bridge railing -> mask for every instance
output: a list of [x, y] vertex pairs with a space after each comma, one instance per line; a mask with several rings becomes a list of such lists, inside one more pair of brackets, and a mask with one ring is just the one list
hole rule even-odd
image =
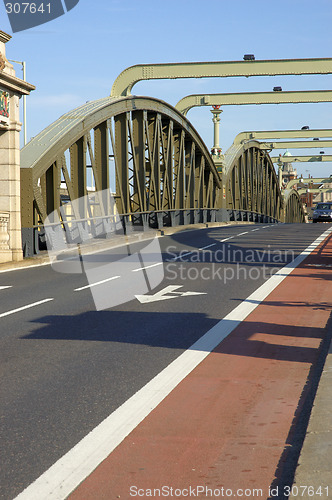
[[171, 227], [178, 227], [196, 224], [221, 223], [276, 223], [281, 222], [273, 217], [253, 211], [228, 209], [220, 208], [163, 210], [150, 212], [140, 212], [101, 216], [84, 219], [76, 219], [64, 220], [46, 225], [42, 224], [33, 226], [29, 231], [22, 231], [24, 257], [30, 257], [47, 250], [46, 233], [51, 234], [61, 230], [64, 236], [69, 250], [71, 245], [82, 244], [88, 244], [95, 240], [99, 240], [111, 237], [115, 235], [128, 235], [134, 232], [142, 232], [152, 230], [159, 230], [162, 234], [163, 229]]

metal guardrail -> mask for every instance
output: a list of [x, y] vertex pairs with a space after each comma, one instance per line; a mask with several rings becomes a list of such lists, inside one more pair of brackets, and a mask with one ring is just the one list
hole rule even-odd
[[[79, 219], [63, 221], [60, 222], [68, 243], [80, 243], [80, 226], [93, 238], [104, 238], [112, 234], [128, 234], [133, 231], [141, 229], [144, 230], [152, 229], [161, 230], [166, 227], [174, 227], [184, 225], [213, 222], [242, 222], [265, 223], [278, 223], [280, 221], [272, 217], [252, 211], [240, 210], [207, 208], [209, 209], [188, 209], [168, 210], [149, 212], [141, 212], [102, 216], [85, 219]], [[40, 253], [40, 251], [47, 250], [45, 229], [43, 225], [37, 225], [30, 228], [23, 228], [22, 233], [23, 253], [24, 257], [31, 257]], [[74, 229], [78, 229], [78, 238], [73, 237]], [[59, 223], [49, 224], [49, 227], [59, 227]], [[105, 229], [100, 230], [101, 226]], [[113, 227], [110, 231], [110, 225]]]

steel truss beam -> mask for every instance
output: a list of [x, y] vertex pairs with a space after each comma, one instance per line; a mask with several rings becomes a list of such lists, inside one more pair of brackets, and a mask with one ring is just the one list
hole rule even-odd
[[318, 58], [316, 59], [295, 59], [273, 60], [248, 61], [197, 62], [139, 65], [132, 66], [126, 69], [118, 76], [113, 85], [111, 92], [111, 96], [126, 96], [130, 95], [133, 87], [136, 83], [143, 80], [162, 79], [191, 78], [236, 77], [287, 75], [318, 74], [332, 74], [332, 58]]
[[284, 201], [283, 220], [286, 223], [290, 223], [297, 222], [301, 223], [305, 222], [305, 216], [301, 199], [299, 194], [295, 189], [290, 190], [288, 189], [283, 192], [284, 197]]
[[265, 142], [261, 143], [262, 148], [270, 150], [279, 149], [291, 149], [320, 148], [318, 149], [327, 148], [332, 148], [332, 138], [331, 140], [317, 141], [313, 140], [303, 141], [279, 141], [271, 143]]
[[21, 152], [23, 227], [32, 227], [45, 219], [48, 215], [62, 206], [66, 201], [84, 197], [88, 192], [88, 179], [95, 187], [95, 192], [91, 193], [91, 201], [77, 207], [79, 213], [73, 214], [77, 219], [87, 218], [98, 209], [101, 215], [109, 213], [110, 199], [100, 201], [98, 192], [110, 191], [110, 178], [112, 168], [115, 181], [115, 197], [118, 211], [121, 215], [168, 210], [221, 208], [221, 180], [207, 148], [197, 132], [188, 121], [171, 107], [156, 99], [131, 97], [119, 100], [108, 98], [90, 103], [68, 113], [33, 139]]
[[[277, 220], [284, 220], [284, 204], [273, 165], [263, 146], [255, 140], [236, 146], [225, 154], [225, 168], [222, 178], [218, 173], [209, 151], [190, 122], [172, 107], [157, 99], [133, 96], [126, 98], [105, 98], [82, 106], [66, 114], [34, 138], [21, 152], [22, 204], [22, 227], [28, 229], [43, 223], [50, 213], [57, 211], [64, 221], [71, 218], [92, 220], [97, 214], [103, 216], [114, 212], [113, 198], [115, 198], [118, 213], [141, 221], [144, 214], [159, 214], [204, 209], [225, 209], [259, 214]], [[65, 204], [78, 198], [84, 198], [84, 202], [72, 206], [73, 213], [66, 213]], [[300, 211], [294, 208], [289, 212], [294, 221], [301, 221]], [[112, 197], [110, 183], [111, 178], [114, 182]], [[88, 185], [94, 185], [94, 190], [89, 192]], [[107, 196], [102, 199], [101, 194], [106, 192]]]
[[[330, 188], [309, 188], [310, 193], [328, 193], [332, 192], [332, 189]], [[308, 188], [302, 188], [297, 190], [299, 194], [300, 195], [308, 192]]]
[[257, 141], [250, 141], [244, 145], [232, 146], [225, 154], [225, 158], [223, 172], [223, 187], [225, 194], [225, 198], [226, 208], [234, 210], [250, 210], [258, 213], [262, 213], [280, 220], [282, 218], [283, 200], [275, 170], [269, 156], [261, 147]]
[[322, 184], [331, 183], [332, 185], [332, 177], [328, 178], [305, 178], [301, 177], [301, 178], [290, 180], [286, 186], [286, 190], [291, 188], [295, 185], [300, 183], [303, 184]]
[[189, 95], [181, 99], [175, 106], [185, 117], [189, 110], [194, 107], [220, 105], [218, 106], [233, 105], [250, 105], [298, 103], [307, 103], [332, 102], [332, 91], [328, 90], [324, 91], [320, 90], [316, 91], [311, 90], [309, 91], [293, 91], [271, 92], [232, 93], [200, 94]]
[[234, 144], [240, 144], [246, 141], [251, 140], [283, 139], [290, 139], [299, 138], [303, 139], [314, 138], [332, 138], [332, 129], [303, 129], [299, 130], [281, 130], [259, 131], [248, 131], [242, 132], [237, 135], [234, 140]]
[[271, 156], [271, 159], [273, 163], [278, 163], [282, 162], [283, 163], [304, 162], [331, 162], [332, 160], [332, 155], [331, 155], [319, 154], [321, 155], [311, 156], [313, 155], [307, 156], [300, 156], [296, 155], [288, 156]]

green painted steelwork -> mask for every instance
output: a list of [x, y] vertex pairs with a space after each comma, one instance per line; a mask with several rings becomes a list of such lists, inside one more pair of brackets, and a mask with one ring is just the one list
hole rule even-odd
[[319, 149], [326, 148], [332, 148], [332, 138], [331, 140], [317, 141], [313, 140], [303, 141], [278, 141], [270, 143], [268, 142], [262, 142], [261, 144], [263, 148], [268, 150], [281, 149], [298, 149], [315, 148]]
[[290, 139], [299, 138], [303, 139], [316, 138], [332, 138], [332, 129], [300, 129], [298, 130], [281, 130], [259, 131], [245, 131], [240, 133], [236, 136], [234, 140], [234, 144], [239, 144], [245, 141], [255, 139], [255, 140], [280, 139]]
[[[199, 135], [187, 119], [172, 107], [157, 99], [141, 97], [132, 97], [116, 99], [108, 97], [84, 105], [64, 115], [44, 130], [21, 150], [22, 206], [22, 228], [30, 228], [43, 221], [52, 212], [61, 206], [61, 189], [71, 201], [87, 194], [87, 176], [93, 177], [96, 192], [109, 189], [110, 159], [114, 170], [117, 209], [120, 214], [129, 214], [168, 210], [220, 208], [221, 202], [221, 180], [207, 148]], [[89, 207], [83, 207], [79, 218], [89, 217]]]
[[300, 156], [296, 155], [288, 156], [271, 156], [271, 159], [273, 163], [280, 163], [280, 161], [283, 163], [304, 162], [331, 162], [332, 160], [332, 155], [324, 154], [320, 154], [322, 155], [311, 156], [313, 155], [307, 156]]
[[290, 189], [291, 188], [295, 185], [300, 183], [303, 184], [322, 184], [331, 183], [332, 185], [332, 177], [326, 178], [307, 178], [299, 177], [301, 178], [294, 179], [288, 182], [286, 188], [286, 189]]
[[297, 59], [238, 61], [200, 62], [196, 62], [137, 65], [127, 68], [118, 76], [113, 85], [111, 92], [113, 97], [130, 95], [133, 87], [136, 83], [143, 80], [164, 79], [189, 78], [239, 77], [262, 76], [287, 75], [320, 74], [332, 74], [332, 58], [316, 58], [314, 59]]
[[318, 193], [316, 194], [323, 193], [331, 193], [332, 191], [332, 189], [330, 188], [301, 188], [296, 191], [300, 194], [298, 195], [304, 194], [308, 192], [313, 193]]
[[298, 103], [307, 103], [332, 102], [332, 91], [328, 90], [324, 91], [320, 90], [316, 91], [310, 90], [308, 91], [294, 91], [272, 92], [229, 93], [207, 94], [201, 94], [189, 95], [180, 100], [175, 106], [182, 114], [186, 116], [189, 110], [194, 107], [205, 106], [212, 106], [216, 105], [220, 106], [231, 105], [252, 105]]
[[[111, 172], [116, 184], [112, 187], [118, 213], [123, 216], [142, 220], [143, 215], [159, 214], [160, 218], [183, 211], [218, 210], [233, 214], [240, 213], [241, 221], [245, 215], [257, 221], [267, 220], [271, 221], [284, 220], [286, 211], [291, 222], [304, 222], [303, 209], [293, 201], [289, 208], [280, 190], [273, 165], [263, 145], [256, 141], [249, 141], [235, 146], [225, 154], [223, 173], [219, 174], [206, 146], [190, 122], [173, 107], [158, 99], [131, 96], [118, 98], [109, 97], [88, 103], [67, 113], [44, 130], [21, 150], [22, 227], [28, 231], [45, 221], [46, 217], [55, 210], [64, 215], [64, 205], [69, 201], [85, 197], [84, 205], [77, 206], [78, 213], [69, 214], [77, 219], [88, 219], [95, 209], [102, 215], [109, 213], [104, 201], [98, 193], [111, 190], [110, 183]], [[94, 186], [92, 206], [87, 196], [92, 177]]]

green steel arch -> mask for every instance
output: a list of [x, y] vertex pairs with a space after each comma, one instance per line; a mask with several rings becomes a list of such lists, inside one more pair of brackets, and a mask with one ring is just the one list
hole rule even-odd
[[261, 147], [260, 143], [256, 141], [249, 141], [244, 144], [237, 145], [233, 144], [226, 152], [224, 157], [223, 174], [223, 189], [226, 208], [236, 210], [246, 210], [266, 215], [280, 221], [280, 216], [283, 206], [283, 198], [276, 173], [268, 153]]
[[[220, 205], [221, 180], [206, 145], [189, 121], [174, 108], [162, 101], [154, 98], [130, 96], [126, 98], [107, 97], [84, 105], [64, 115], [44, 130], [21, 150], [22, 228], [31, 228], [44, 221], [49, 213], [59, 209], [65, 195], [70, 201], [87, 195], [89, 176], [93, 181], [96, 192], [110, 189], [110, 178], [113, 172], [115, 181], [112, 187], [119, 214], [126, 214], [195, 209], [217, 209]], [[84, 218], [89, 216], [89, 206], [79, 217]]]
[[292, 189], [285, 189], [284, 192], [284, 209], [282, 215], [283, 221], [286, 223], [305, 223], [305, 216], [302, 203], [299, 194], [296, 190]]
[[[158, 99], [146, 97], [129, 96], [117, 98], [108, 97], [87, 103], [67, 113], [50, 125], [21, 150], [21, 176], [22, 226], [23, 236], [43, 224], [48, 215], [58, 210], [69, 201], [84, 198], [84, 203], [75, 207], [80, 212], [68, 215], [77, 219], [94, 219], [97, 210], [101, 217], [107, 217], [114, 208], [110, 199], [115, 200], [118, 214], [141, 225], [149, 224], [158, 227], [211, 220], [221, 221], [236, 219], [236, 212], [241, 211], [240, 220], [284, 220], [285, 205], [271, 160], [263, 145], [256, 141], [250, 141], [232, 146], [225, 155], [224, 171], [219, 174], [208, 149], [195, 129], [187, 119], [173, 107]], [[291, 205], [287, 211], [287, 221], [302, 222], [301, 209], [291, 197]]]

